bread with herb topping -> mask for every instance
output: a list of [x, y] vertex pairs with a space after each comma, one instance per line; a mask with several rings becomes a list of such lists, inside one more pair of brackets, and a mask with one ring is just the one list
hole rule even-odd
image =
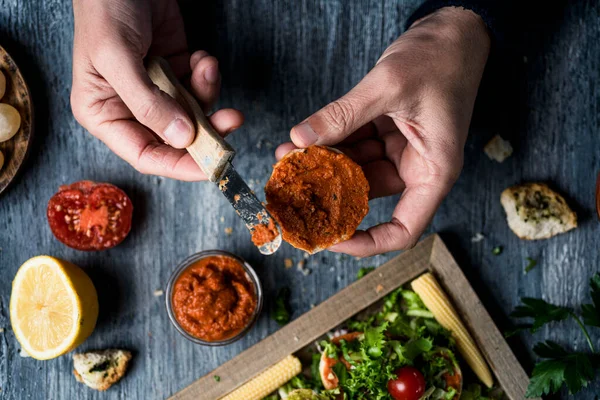
[[501, 203], [506, 211], [508, 224], [512, 231], [521, 239], [530, 240], [546, 239], [568, 231], [577, 227], [577, 215], [567, 204], [563, 197], [549, 188], [545, 183], [526, 183], [507, 188], [502, 192]]
[[126, 371], [128, 364], [132, 357], [131, 352], [125, 350], [113, 349], [106, 349], [108, 350], [94, 351], [73, 355], [74, 368], [73, 372], [77, 381], [85, 384], [93, 389], [101, 391], [106, 390], [122, 378]]

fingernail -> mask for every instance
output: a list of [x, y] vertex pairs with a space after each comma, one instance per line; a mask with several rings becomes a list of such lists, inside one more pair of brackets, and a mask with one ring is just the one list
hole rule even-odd
[[182, 148], [186, 146], [190, 143], [192, 134], [192, 129], [190, 125], [181, 119], [177, 118], [172, 121], [165, 130], [164, 135], [167, 141], [174, 147], [178, 148]]
[[219, 71], [217, 66], [211, 66], [205, 70], [204, 75], [205, 78], [207, 82], [211, 84], [215, 84], [218, 82], [219, 76]]
[[309, 122], [303, 122], [292, 129], [292, 140], [297, 146], [302, 147], [306, 147], [313, 144], [318, 140], [318, 136], [308, 123]]

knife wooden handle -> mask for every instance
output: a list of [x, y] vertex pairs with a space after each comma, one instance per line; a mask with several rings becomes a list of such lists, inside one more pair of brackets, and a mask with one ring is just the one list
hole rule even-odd
[[179, 82], [166, 60], [159, 57], [149, 57], [146, 64], [148, 74], [153, 83], [176, 100], [186, 111], [194, 123], [196, 131], [196, 136], [194, 140], [186, 149], [202, 170], [207, 176], [210, 181], [215, 182], [221, 175], [226, 165], [235, 157], [235, 150], [217, 133], [208, 120], [202, 109], [194, 98]]

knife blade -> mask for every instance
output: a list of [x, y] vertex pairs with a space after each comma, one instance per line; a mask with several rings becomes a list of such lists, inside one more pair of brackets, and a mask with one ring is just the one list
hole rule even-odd
[[175, 99], [187, 112], [195, 124], [196, 136], [191, 145], [186, 148], [192, 157], [211, 182], [216, 183], [219, 189], [232, 205], [236, 212], [242, 219], [252, 235], [260, 224], [266, 226], [270, 233], [274, 234], [274, 239], [257, 247], [262, 254], [268, 255], [272, 254], [280, 247], [282, 240], [281, 229], [262, 203], [258, 199], [253, 192], [235, 170], [231, 162], [235, 155], [235, 151], [214, 129], [193, 96], [181, 85], [175, 75], [171, 70], [167, 61], [159, 57], [150, 57], [147, 61], [146, 69], [151, 80], [163, 91]]
[[282, 241], [280, 228], [276, 222], [245, 182], [236, 171], [230, 163], [228, 162], [218, 183], [219, 189], [231, 204], [238, 215], [245, 223], [251, 234], [257, 225], [261, 224], [274, 227], [277, 231], [277, 235], [273, 241], [266, 243], [259, 247], [260, 252], [264, 254], [272, 254], [278, 249]]

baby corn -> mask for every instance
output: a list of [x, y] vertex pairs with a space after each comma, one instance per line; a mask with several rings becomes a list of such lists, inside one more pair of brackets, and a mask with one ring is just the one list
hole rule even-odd
[[300, 360], [294, 356], [290, 355], [245, 384], [224, 397], [220, 400], [260, 400], [276, 390], [292, 378], [299, 374], [302, 370], [302, 366]]
[[435, 318], [442, 326], [450, 331], [457, 344], [457, 348], [468, 364], [482, 382], [488, 387], [493, 386], [493, 378], [485, 360], [476, 345], [473, 339], [468, 332], [448, 298], [439, 284], [431, 273], [427, 273], [414, 280], [411, 284], [412, 288], [420, 297], [425, 305], [433, 314]]

